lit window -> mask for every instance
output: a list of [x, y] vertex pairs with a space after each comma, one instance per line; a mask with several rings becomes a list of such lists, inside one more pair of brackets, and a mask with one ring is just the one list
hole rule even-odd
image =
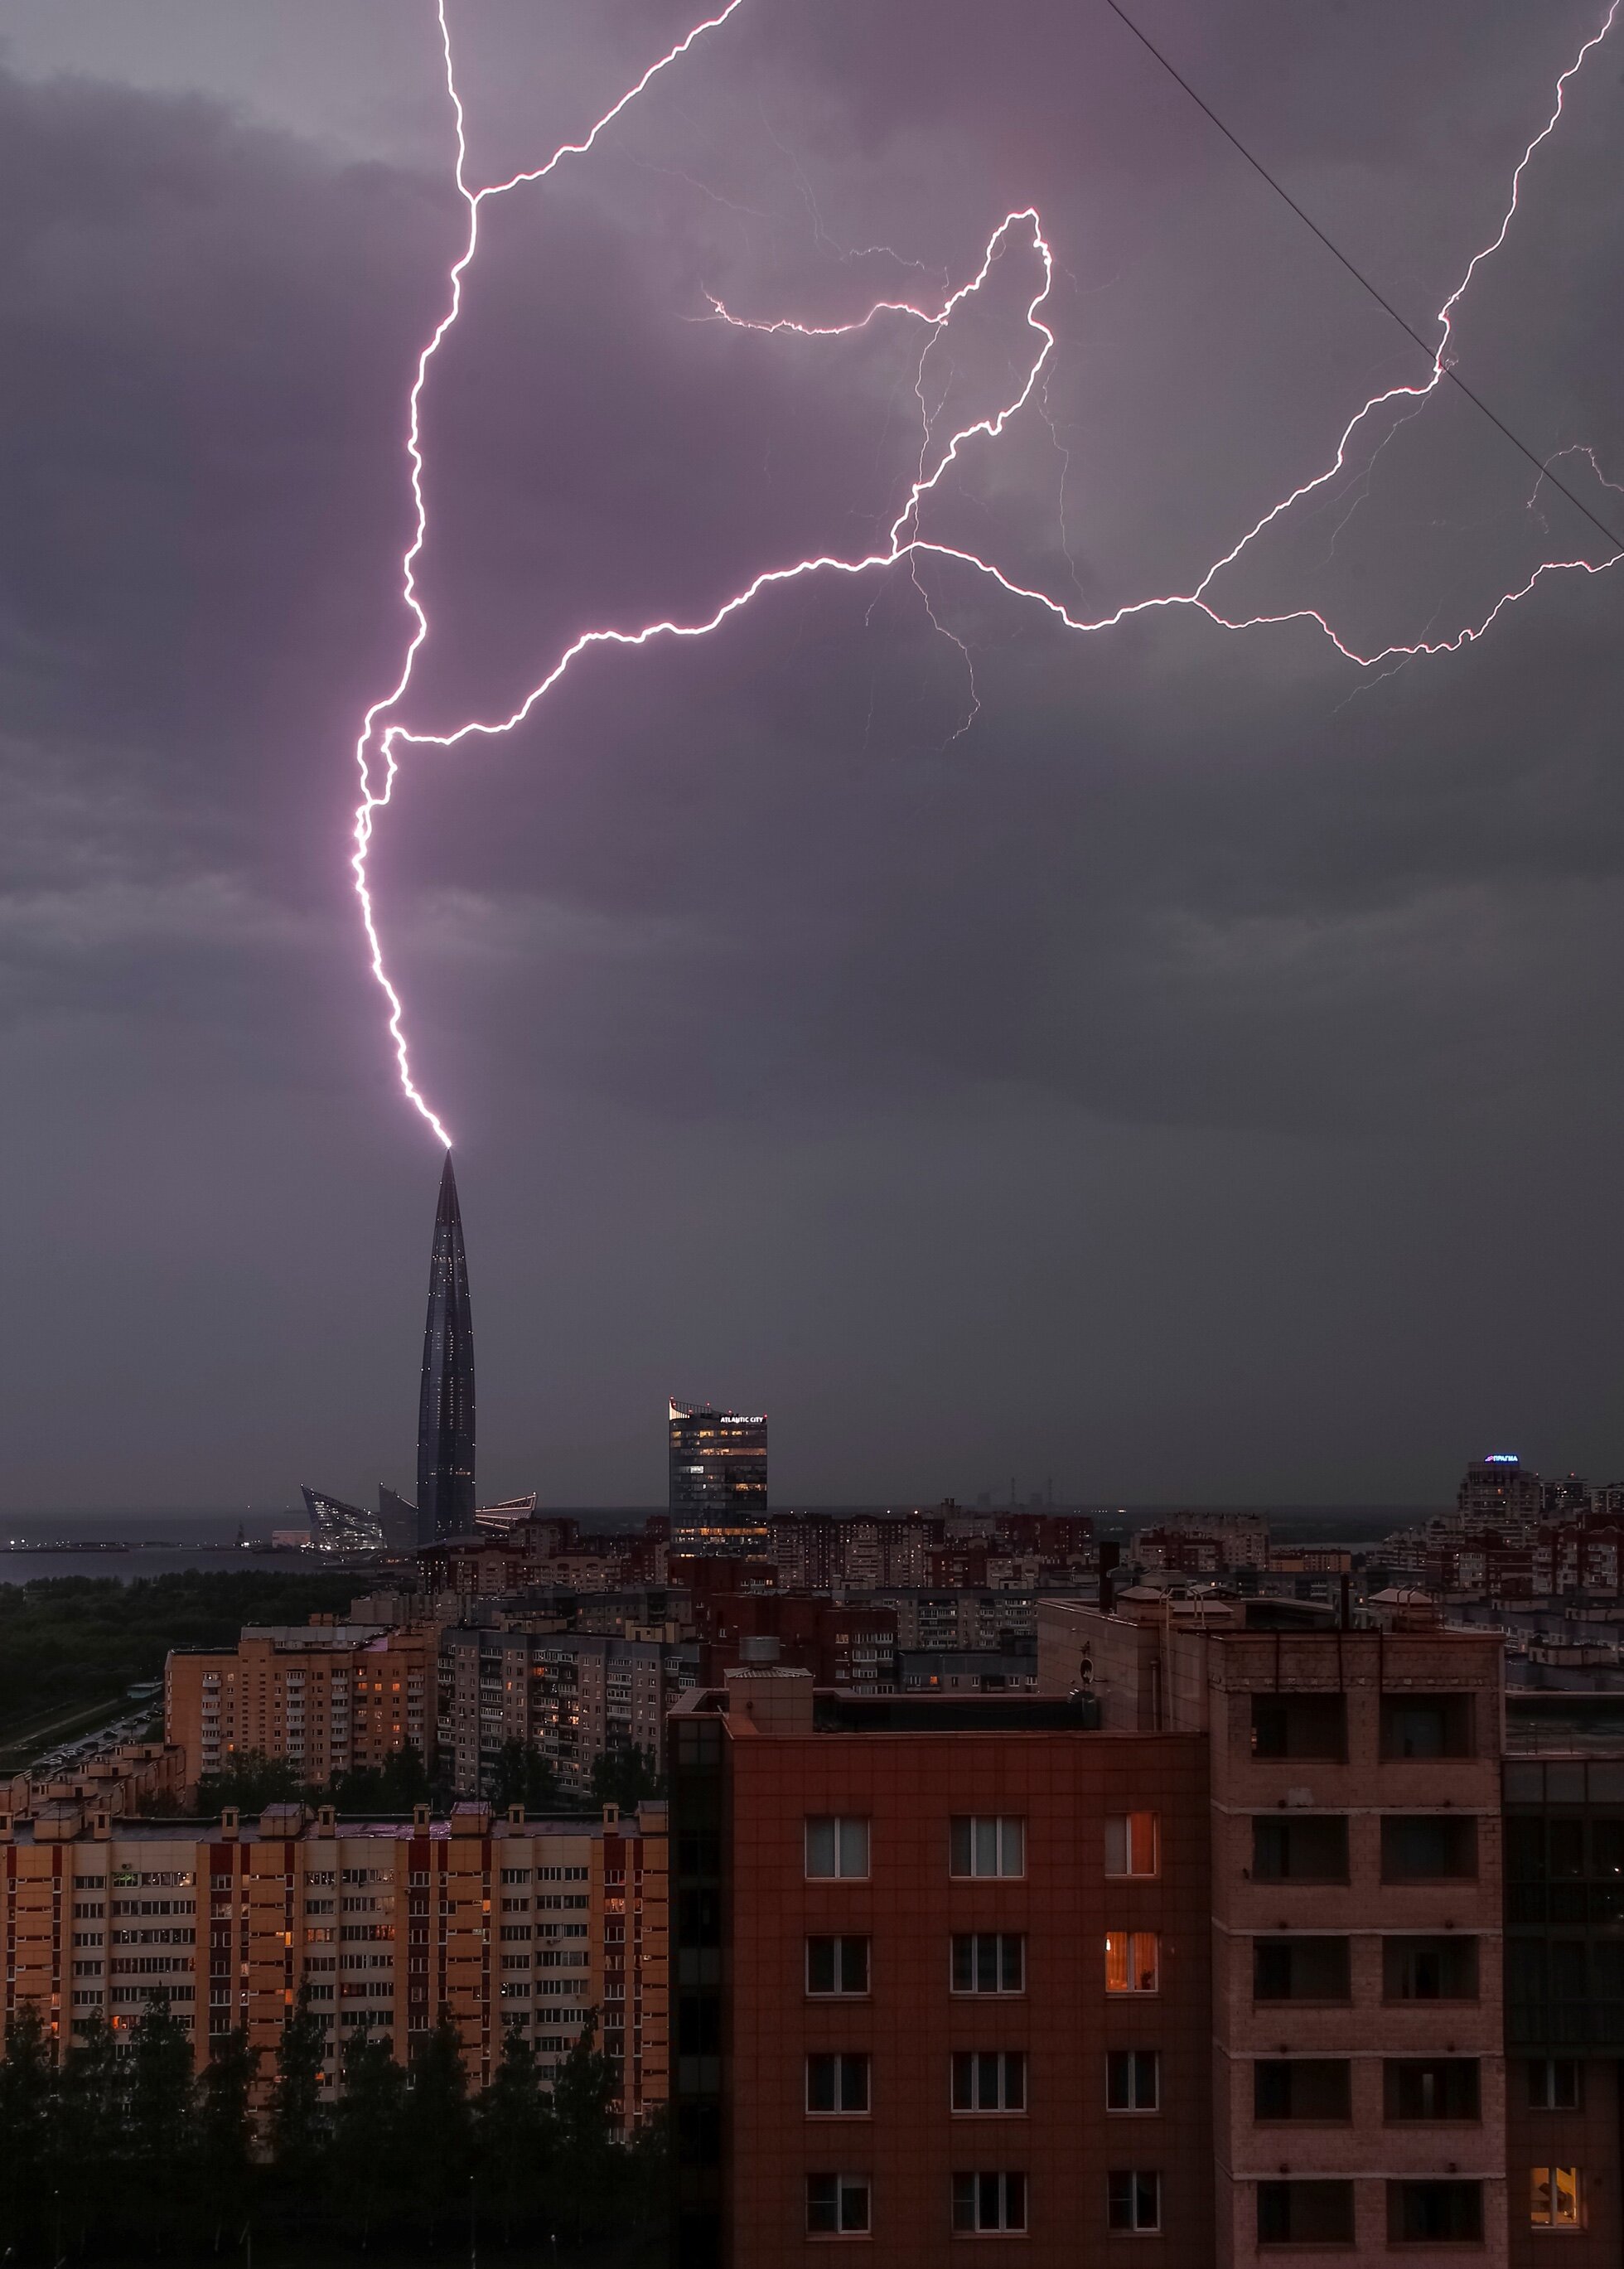
[[805, 1872], [808, 1879], [866, 1879], [869, 1873], [869, 1821], [865, 1817], [823, 1816], [808, 1816], [805, 1824]]
[[950, 1873], [956, 1877], [1019, 1877], [1025, 1874], [1024, 1819], [1008, 1816], [956, 1816], [950, 1822]]
[[1530, 2221], [1533, 2227], [1576, 2228], [1581, 2226], [1580, 2177], [1578, 2168], [1536, 2166], [1532, 2169]]
[[1024, 2173], [1000, 2171], [955, 2173], [952, 2177], [952, 2226], [956, 2234], [1024, 2231], [1027, 2227], [1027, 2184]]
[[1111, 2170], [1108, 2176], [1108, 2227], [1114, 2231], [1154, 2232], [1161, 2228], [1160, 2175], [1155, 2170]]
[[1159, 1870], [1159, 1841], [1157, 1814], [1148, 1811], [1106, 1817], [1104, 1872], [1109, 1876], [1155, 1876]]
[[1106, 1990], [1109, 1993], [1154, 1992], [1159, 1989], [1159, 1939], [1155, 1932], [1108, 1932], [1105, 1940]]

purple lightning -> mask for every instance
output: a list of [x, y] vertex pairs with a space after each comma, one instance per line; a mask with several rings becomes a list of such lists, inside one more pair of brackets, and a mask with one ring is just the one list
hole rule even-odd
[[[656, 76], [734, 14], [742, 0], [730, 0], [650, 66], [579, 142], [563, 144], [543, 164], [475, 191], [467, 187], [465, 117], [456, 83], [446, 0], [436, 0], [447, 87], [455, 123], [455, 186], [468, 212], [466, 245], [449, 271], [447, 308], [420, 353], [410, 396], [406, 442], [415, 511], [413, 535], [402, 561], [402, 596], [414, 625], [396, 684], [366, 710], [355, 751], [361, 785], [351, 861], [374, 977], [389, 1004], [388, 1028], [405, 1096], [446, 1145], [451, 1137], [412, 1080], [401, 996], [386, 971], [366, 869], [376, 812], [389, 802], [402, 746], [454, 747], [471, 735], [500, 736], [524, 721], [582, 653], [597, 647], [639, 647], [659, 639], [705, 639], [768, 589], [823, 573], [855, 577], [907, 563], [932, 624], [971, 661], [967, 646], [938, 620], [918, 573], [922, 558], [956, 563], [991, 580], [1012, 597], [1034, 603], [1067, 630], [1095, 633], [1154, 610], [1192, 608], [1229, 632], [1298, 623], [1310, 625], [1361, 669], [1387, 661], [1457, 653], [1473, 643], [1549, 573], [1603, 573], [1624, 559], [1624, 551], [1597, 561], [1577, 558], [1541, 562], [1520, 586], [1502, 593], [1481, 620], [1445, 639], [1397, 642], [1362, 653], [1311, 606], [1232, 617], [1209, 596], [1214, 583], [1273, 525], [1342, 473], [1359, 429], [1391, 404], [1410, 418], [1449, 378], [1455, 314], [1478, 269], [1502, 246], [1517, 215], [1525, 169], [1561, 119], [1569, 85], [1611, 31], [1624, 0], [1611, 0], [1601, 23], [1555, 81], [1553, 110], [1518, 159], [1497, 231], [1474, 255], [1436, 317], [1441, 334], [1424, 381], [1386, 388], [1368, 399], [1345, 425], [1330, 462], [1269, 506], [1189, 589], [1141, 596], [1095, 617], [1075, 614], [1045, 591], [1017, 581], [993, 560], [922, 533], [923, 506], [963, 451], [978, 440], [994, 441], [1036, 396], [1039, 412], [1056, 337], [1041, 314], [1052, 288], [1055, 258], [1033, 207], [1008, 213], [991, 235], [977, 273], [932, 307], [882, 299], [850, 323], [811, 325], [789, 317], [745, 318], [711, 296], [712, 319], [736, 328], [812, 338], [852, 335], [887, 318], [908, 319], [926, 329], [914, 382], [922, 420], [919, 468], [882, 548], [852, 558], [823, 553], [761, 571], [703, 620], [589, 628], [565, 648], [515, 709], [503, 719], [469, 721], [445, 733], [417, 732], [392, 718], [409, 689], [430, 625], [417, 588], [416, 568], [428, 535], [419, 413], [430, 366], [461, 312], [463, 280], [477, 249], [480, 208], [486, 199], [547, 177], [566, 157], [582, 156]], [[1022, 382], [1002, 405], [952, 432], [939, 450], [926, 392], [926, 366], [959, 308], [981, 290], [1012, 241], [1024, 242], [1038, 260], [1042, 280], [1024, 312], [1035, 348]], [[1549, 458], [1582, 455], [1602, 479], [1593, 452], [1578, 444]], [[965, 730], [978, 706], [972, 670], [970, 710], [959, 730]]]

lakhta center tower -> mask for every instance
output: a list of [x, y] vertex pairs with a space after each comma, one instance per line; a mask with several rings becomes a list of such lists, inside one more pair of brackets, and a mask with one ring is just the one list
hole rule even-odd
[[420, 1545], [472, 1531], [475, 1505], [475, 1386], [471, 1313], [462, 1229], [451, 1155], [447, 1150], [440, 1184], [435, 1222], [420, 1393], [417, 1475], [417, 1534]]

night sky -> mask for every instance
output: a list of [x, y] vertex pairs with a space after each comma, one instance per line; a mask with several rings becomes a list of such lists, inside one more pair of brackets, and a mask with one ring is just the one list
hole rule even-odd
[[[453, 1128], [468, 1239], [480, 1380], [481, 1494], [655, 1503], [668, 1393], [764, 1409], [778, 1503], [926, 1502], [1052, 1476], [1067, 1500], [1437, 1502], [1468, 1457], [1500, 1447], [1598, 1479], [1624, 1473], [1618, 1387], [1624, 574], [1550, 577], [1462, 654], [1361, 672], [1310, 626], [1230, 632], [1186, 610], [1079, 637], [961, 569], [808, 580], [764, 596], [705, 643], [595, 654], [506, 739], [410, 752], [373, 871], [424, 1088]], [[9, 1194], [3, 1507], [235, 1506], [409, 1483], [438, 1145], [401, 1097], [344, 866], [365, 706], [393, 683], [406, 636], [404, 394], [463, 226], [432, 0], [9, 0], [0, 11], [0, 1153]], [[490, 206], [462, 317], [424, 401], [432, 635], [403, 715], [429, 731], [509, 711], [582, 628], [709, 612], [761, 568], [880, 544], [918, 462], [919, 331], [901, 318], [844, 339], [734, 332], [705, 294], [744, 314], [836, 324], [971, 277], [1007, 211], [1034, 204], [1059, 259], [1048, 389], [995, 444], [975, 443], [931, 505], [928, 529], [1090, 613], [1189, 587], [1281, 495], [1316, 474], [1377, 388], [1425, 376], [1426, 360], [1096, 0], [751, 0], [652, 85], [587, 157]], [[1146, 29], [1427, 338], [1602, 0], [1135, 0]], [[1236, 613], [1313, 604], [1355, 644], [1454, 634], [1545, 559], [1604, 552], [1601, 538], [1454, 389], [1369, 430], [1347, 478], [1284, 520], [1214, 595]], [[1540, 455], [1588, 443], [1624, 483], [1624, 20], [1579, 78], [1456, 329], [1462, 375]], [[576, 137], [699, 14], [668, 0], [450, 0], [472, 175], [488, 181]], [[950, 423], [991, 409], [1029, 361], [1030, 251], [1012, 249], [929, 366]], [[1559, 468], [1623, 535], [1624, 506], [1582, 455]]]

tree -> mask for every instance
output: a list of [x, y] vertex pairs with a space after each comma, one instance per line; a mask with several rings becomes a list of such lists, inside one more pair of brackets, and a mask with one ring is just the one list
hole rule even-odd
[[663, 1799], [666, 1786], [657, 1770], [653, 1751], [635, 1745], [605, 1752], [594, 1761], [590, 1776], [590, 1792], [594, 1805], [616, 1804], [624, 1812], [633, 1811], [639, 1801]]
[[6, 2249], [24, 2250], [30, 2232], [47, 2227], [55, 2183], [51, 2144], [56, 2091], [53, 2043], [39, 2008], [30, 2002], [17, 2008], [6, 2029], [4, 2061], [0, 2061], [0, 2225]]
[[578, 2240], [607, 2219], [616, 2195], [617, 2149], [614, 2104], [622, 2087], [617, 2063], [595, 2049], [597, 2012], [587, 2011], [580, 2033], [558, 2071], [550, 2103], [557, 2162], [567, 2176], [568, 2191], [565, 2203]]
[[56, 2154], [59, 2167], [72, 2169], [69, 2215], [82, 2251], [92, 2236], [116, 2219], [129, 2195], [125, 2177], [129, 2158], [126, 2128], [126, 2076], [114, 2034], [100, 2014], [89, 2019], [65, 2058], [57, 2088]]
[[442, 2009], [438, 2022], [413, 2055], [405, 2121], [408, 2158], [412, 2184], [421, 2211], [432, 2227], [451, 2207], [459, 2207], [465, 2198], [472, 2159], [472, 2124], [460, 2034], [448, 2011]]
[[386, 2221], [401, 2206], [410, 2169], [405, 2147], [406, 2077], [386, 2039], [358, 2029], [345, 2044], [343, 2064], [343, 2093], [335, 2113], [328, 2169], [341, 2218], [358, 2225], [364, 2240], [370, 2234], [375, 2216]]
[[139, 2170], [142, 2190], [160, 2225], [186, 2203], [186, 2156], [193, 2088], [193, 2053], [188, 2031], [171, 2013], [166, 1994], [153, 1992], [132, 2032], [128, 2067], [127, 2130], [132, 2162]]
[[269, 2129], [272, 2158], [279, 2182], [298, 2198], [307, 2200], [314, 2188], [328, 2140], [328, 2117], [321, 2082], [325, 2034], [322, 2021], [312, 2012], [307, 1987], [302, 1989], [284, 2028], [276, 2055], [277, 2078], [271, 2092]]
[[417, 1803], [431, 1800], [430, 1780], [419, 1750], [409, 1746], [390, 1754], [381, 1767], [361, 1766], [335, 1777], [327, 1791], [311, 1790], [308, 1794], [349, 1813], [390, 1813], [405, 1811]]
[[553, 2146], [553, 2124], [531, 2044], [520, 2024], [511, 2023], [506, 2029], [497, 2070], [478, 2100], [476, 2111], [478, 2182], [486, 2207], [500, 2218], [506, 2240], [531, 2219], [547, 2196]]
[[497, 1754], [491, 1785], [491, 1801], [498, 1811], [516, 1804], [522, 1804], [528, 1812], [541, 1814], [559, 1808], [560, 1800], [555, 1765], [537, 1747], [514, 1736], [505, 1741]]
[[284, 1760], [273, 1759], [258, 1751], [244, 1751], [236, 1755], [229, 1765], [218, 1773], [201, 1775], [196, 1785], [196, 1811], [204, 1817], [217, 1814], [225, 1806], [236, 1806], [244, 1811], [257, 1813], [268, 1803], [294, 1800], [300, 1794], [299, 1777], [294, 1766]]
[[214, 2244], [218, 2251], [223, 2228], [238, 2226], [252, 2198], [254, 2121], [248, 2106], [261, 2051], [250, 2047], [246, 2026], [227, 2034], [216, 2046], [201, 2082], [195, 2132], [195, 2146], [201, 2197], [214, 2217]]

